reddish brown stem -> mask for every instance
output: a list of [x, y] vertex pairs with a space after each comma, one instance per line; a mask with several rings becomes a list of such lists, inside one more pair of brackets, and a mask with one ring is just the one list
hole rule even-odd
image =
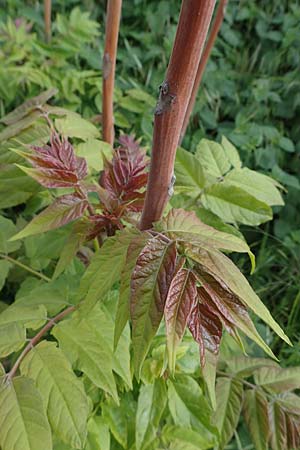
[[75, 306], [70, 306], [63, 311], [58, 314], [53, 318], [49, 320], [45, 326], [32, 338], [21, 353], [10, 371], [6, 376], [7, 381], [11, 380], [15, 375], [21, 363], [25, 357], [34, 346], [36, 346], [41, 339], [46, 333], [48, 331], [59, 321], [69, 314], [75, 310]]
[[48, 44], [51, 40], [51, 0], [44, 0], [44, 15], [45, 33], [46, 41]]
[[220, 0], [215, 19], [212, 25], [211, 30], [200, 61], [197, 72], [192, 92], [186, 112], [180, 138], [180, 142], [181, 142], [186, 132], [190, 117], [194, 108], [195, 103], [200, 84], [210, 55], [216, 39], [224, 19], [225, 11], [228, 0]]
[[113, 145], [114, 138], [113, 101], [114, 83], [115, 76], [116, 58], [118, 38], [122, 3], [122, 0], [108, 0], [107, 7], [106, 30], [104, 55], [103, 58], [103, 76], [102, 121], [102, 128], [103, 140]]
[[215, 4], [215, 0], [183, 0], [174, 44], [165, 80], [161, 86], [159, 98], [155, 113], [153, 141], [150, 171], [145, 202], [140, 225], [141, 229], [151, 229], [152, 223], [160, 219], [171, 192], [171, 183], [173, 174], [175, 155], [185, 115], [205, 41]]

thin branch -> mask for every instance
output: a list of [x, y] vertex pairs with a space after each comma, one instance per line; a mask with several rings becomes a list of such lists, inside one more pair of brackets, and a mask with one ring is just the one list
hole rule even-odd
[[46, 41], [48, 44], [51, 40], [51, 0], [44, 0], [44, 17], [45, 35]]
[[104, 55], [103, 60], [103, 76], [102, 109], [102, 128], [103, 140], [112, 145], [114, 140], [113, 100], [114, 84], [115, 76], [116, 58], [118, 39], [120, 19], [121, 14], [122, 0], [108, 0], [107, 7], [106, 30]]
[[146, 195], [140, 226], [142, 230], [151, 228], [152, 223], [160, 219], [166, 204], [172, 192], [172, 186], [175, 156], [186, 111], [193, 86], [215, 4], [215, 0], [183, 0], [174, 45], [165, 80], [160, 87], [160, 93], [155, 112], [153, 141], [151, 163]]
[[11, 369], [6, 376], [6, 381], [9, 382], [15, 375], [21, 363], [30, 350], [36, 346], [41, 339], [56, 323], [75, 310], [75, 306], [70, 306], [63, 311], [58, 314], [53, 318], [49, 320], [45, 326], [32, 338], [23, 350], [19, 356]]
[[51, 279], [45, 275], [37, 271], [15, 259], [9, 256], [4, 254], [0, 254], [0, 258], [1, 258], [8, 261], [17, 266], [23, 269], [37, 277], [46, 281], [50, 283]]
[[200, 84], [207, 64], [209, 58], [216, 39], [224, 19], [225, 11], [228, 0], [220, 0], [220, 2], [216, 14], [215, 19], [212, 25], [211, 30], [200, 61], [198, 68], [197, 73], [192, 92], [186, 112], [180, 138], [180, 142], [181, 142], [186, 132], [190, 117], [194, 108], [195, 103]]

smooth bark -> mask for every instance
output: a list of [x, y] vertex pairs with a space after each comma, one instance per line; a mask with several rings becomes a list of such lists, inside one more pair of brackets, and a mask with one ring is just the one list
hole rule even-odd
[[215, 19], [212, 25], [207, 42], [204, 49], [203, 54], [200, 60], [195, 81], [192, 92], [186, 112], [184, 121], [181, 133], [180, 142], [181, 142], [185, 134], [195, 103], [200, 84], [207, 64], [209, 58], [213, 47], [224, 19], [225, 11], [228, 0], [220, 0]]
[[48, 44], [51, 40], [51, 0], [44, 0], [44, 17], [45, 35], [46, 41]]
[[183, 0], [174, 44], [165, 80], [160, 87], [159, 98], [155, 112], [153, 141], [150, 170], [145, 201], [140, 226], [142, 230], [151, 228], [153, 223], [161, 218], [167, 202], [172, 192], [172, 186], [175, 156], [186, 111], [192, 91], [204, 45], [215, 5], [215, 0]]
[[118, 41], [120, 18], [121, 14], [122, 0], [108, 0], [107, 7], [105, 46], [103, 60], [103, 76], [102, 121], [102, 130], [103, 140], [111, 144], [112, 145], [114, 141], [114, 130], [113, 107], [113, 97], [115, 76], [116, 60], [117, 47]]

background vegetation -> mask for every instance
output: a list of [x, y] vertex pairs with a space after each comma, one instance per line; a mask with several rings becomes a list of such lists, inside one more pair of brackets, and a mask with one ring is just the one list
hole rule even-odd
[[[256, 257], [257, 265], [250, 282], [295, 345], [291, 348], [270, 334], [265, 326], [258, 323], [258, 329], [274, 352], [279, 356], [281, 365], [288, 367], [300, 364], [300, 157], [300, 73], [299, 34], [300, 6], [297, 1], [232, 1], [228, 5], [224, 23], [206, 70], [194, 113], [182, 146], [193, 153], [202, 137], [220, 141], [222, 134], [235, 144], [245, 166], [270, 175], [285, 187], [284, 200], [286, 206], [275, 206], [273, 222], [251, 228], [243, 224], [240, 228]], [[52, 42], [46, 45], [44, 38], [43, 4], [39, 2], [27, 2], [8, 0], [0, 10], [0, 118], [25, 100], [51, 87], [59, 89], [53, 104], [75, 111], [99, 125], [101, 110], [101, 66], [103, 45], [105, 2], [53, 1]], [[175, 34], [180, 1], [170, 0], [124, 0], [118, 55], [115, 100], [117, 133], [134, 133], [148, 149], [151, 143], [153, 114], [158, 87], [163, 79]], [[4, 168], [0, 178], [0, 207], [19, 229], [29, 217], [51, 201], [50, 194], [42, 191], [35, 185], [31, 186], [14, 172]], [[49, 275], [62, 249], [66, 235], [62, 229], [45, 235], [25, 238], [20, 262]], [[0, 275], [1, 295], [1, 308], [12, 302], [15, 295], [19, 298], [47, 295], [48, 284], [41, 288], [36, 279], [25, 276], [22, 268], [3, 261]], [[76, 278], [85, 268], [78, 262], [53, 286], [61, 299], [63, 289], [70, 301], [76, 294]], [[228, 449], [254, 449], [242, 420]], [[7, 136], [4, 127], [0, 131], [0, 163], [15, 162], [8, 160]], [[136, 398], [127, 393], [122, 401], [124, 408], [135, 408]], [[116, 430], [113, 437], [117, 449], [125, 443], [122, 432]], [[249, 271], [249, 260], [240, 256], [235, 260], [241, 268]], [[254, 357], [263, 356], [258, 347], [249, 344], [249, 350]], [[103, 167], [90, 157], [90, 170], [99, 170]], [[99, 133], [89, 130], [89, 139], [99, 138]], [[11, 246], [11, 253], [19, 250], [18, 241]], [[114, 422], [111, 413], [107, 407], [106, 420]], [[108, 155], [110, 151], [101, 143], [101, 150]], [[8, 225], [4, 221], [0, 226], [6, 230]], [[183, 364], [192, 364], [188, 357]], [[150, 369], [145, 378], [152, 376]]]

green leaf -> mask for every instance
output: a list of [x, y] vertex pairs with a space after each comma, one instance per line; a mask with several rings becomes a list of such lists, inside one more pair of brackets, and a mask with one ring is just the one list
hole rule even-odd
[[205, 433], [200, 433], [184, 427], [182, 426], [177, 426], [169, 425], [164, 427], [162, 436], [170, 445], [168, 448], [171, 450], [202, 450], [211, 449], [216, 443], [216, 439], [212, 435], [206, 436]]
[[34, 329], [38, 329], [45, 323], [47, 316], [45, 307], [41, 305], [37, 307], [33, 307], [29, 305], [18, 305], [17, 303], [13, 303], [0, 313], [0, 355], [3, 357], [22, 348], [26, 341], [26, 328]]
[[157, 379], [154, 384], [141, 386], [138, 401], [136, 419], [136, 450], [144, 450], [156, 439], [157, 433], [161, 418], [165, 408], [167, 400], [167, 396], [165, 384], [163, 380]]
[[34, 329], [34, 330], [39, 328], [46, 322], [47, 318], [47, 313], [46, 308], [42, 305], [33, 306], [29, 305], [25, 305], [14, 303], [7, 307], [0, 315], [0, 327], [4, 325], [20, 324], [27, 328]]
[[96, 139], [88, 139], [87, 141], [79, 144], [76, 149], [76, 156], [84, 157], [87, 162], [89, 170], [92, 171], [99, 172], [103, 169], [104, 165], [104, 158], [109, 160], [112, 158], [113, 152], [111, 145], [106, 142]]
[[12, 265], [9, 261], [3, 260], [0, 259], [0, 291], [1, 291], [5, 284], [6, 279], [8, 275], [9, 271], [12, 266]]
[[210, 210], [221, 218], [226, 222], [233, 223], [240, 223], [250, 225], [258, 225], [272, 219], [272, 210], [267, 204], [258, 200], [244, 190], [232, 185], [227, 181], [225, 181], [212, 185], [206, 189], [202, 197], [202, 202], [204, 207]]
[[201, 164], [193, 154], [181, 148], [177, 149], [175, 164], [175, 173], [176, 177], [175, 188], [176, 192], [186, 192], [191, 195], [198, 195], [204, 186], [205, 180]]
[[196, 152], [196, 156], [200, 162], [205, 172], [207, 172], [216, 178], [222, 177], [229, 170], [231, 166], [230, 162], [222, 145], [212, 141], [206, 139], [202, 139], [198, 145]]
[[90, 317], [82, 318], [79, 313], [74, 313], [72, 318], [59, 323], [53, 329], [52, 334], [58, 339], [60, 346], [75, 367], [85, 373], [90, 380], [97, 386], [112, 395], [115, 401], [118, 403], [118, 396], [114, 377], [112, 371], [113, 364], [111, 351], [107, 348], [107, 344], [101, 335], [101, 323], [97, 323], [98, 332], [95, 328], [95, 326]]
[[22, 118], [16, 122], [4, 128], [0, 133], [0, 142], [8, 140], [16, 136], [25, 129], [29, 127], [36, 122], [41, 115], [42, 115], [41, 111], [35, 111]]
[[148, 241], [148, 242], [139, 256], [132, 276], [131, 285], [131, 297], [130, 302], [131, 308], [132, 330], [132, 340], [134, 355], [134, 364], [136, 376], [139, 378], [141, 367], [149, 349], [152, 340], [160, 324], [163, 314], [168, 289], [174, 272], [176, 261], [176, 246], [174, 242], [167, 243], [159, 237], [155, 237]]
[[33, 380], [23, 377], [17, 377], [11, 382], [7, 383], [3, 383], [0, 389], [0, 443], [2, 450], [52, 450], [52, 444], [51, 431], [46, 416], [41, 396], [37, 389], [35, 388]]
[[206, 385], [208, 394], [213, 410], [217, 409], [216, 408], [216, 391], [215, 387], [216, 379], [216, 374], [218, 358], [218, 355], [216, 355], [206, 349], [205, 354], [205, 365], [201, 368], [202, 372], [202, 375]]
[[237, 374], [240, 377], [248, 377], [253, 374], [256, 369], [263, 367], [278, 367], [277, 363], [271, 359], [261, 358], [256, 358], [245, 356], [237, 356], [224, 360], [230, 372]]
[[132, 273], [134, 268], [136, 264], [137, 259], [141, 251], [146, 244], [149, 239], [148, 233], [142, 233], [141, 235], [136, 237], [130, 244], [127, 250], [126, 259], [121, 275], [118, 304], [117, 309], [115, 322], [114, 341], [114, 346], [116, 347], [121, 335], [124, 328], [130, 317], [130, 286]]
[[137, 238], [141, 234], [136, 230], [125, 230], [125, 231], [107, 239], [102, 246], [100, 250], [95, 253], [86, 271], [81, 280], [79, 292], [80, 299], [86, 297], [82, 308], [92, 308], [95, 303], [100, 299], [105, 297], [109, 291], [120, 278], [123, 267], [125, 263], [127, 251], [128, 247], [133, 239]]
[[0, 123], [1, 122], [7, 125], [10, 125], [17, 122], [28, 114], [37, 109], [42, 107], [49, 99], [57, 94], [58, 90], [55, 88], [51, 88], [34, 97], [27, 100], [22, 104], [16, 108], [11, 112], [0, 119]]
[[16, 323], [9, 324], [0, 326], [0, 333], [1, 337], [0, 342], [0, 353], [1, 359], [16, 351], [22, 348], [26, 341], [26, 333], [25, 329], [20, 323]]
[[186, 269], [181, 268], [176, 273], [171, 282], [166, 300], [164, 312], [166, 327], [167, 346], [168, 356], [168, 362], [171, 374], [174, 374], [176, 361], [176, 350], [182, 340], [191, 311], [197, 298], [197, 290], [195, 277], [191, 271]]
[[286, 419], [284, 411], [280, 406], [280, 403], [276, 401], [271, 401], [268, 406], [269, 428], [270, 442], [272, 450], [283, 450], [287, 449], [287, 434]]
[[168, 403], [172, 418], [176, 425], [192, 429], [197, 431], [207, 439], [213, 440], [213, 434], [216, 430], [211, 424], [211, 410], [204, 395], [199, 385], [192, 377], [185, 375], [177, 375], [175, 379], [168, 382]]
[[237, 150], [229, 140], [224, 136], [222, 136], [221, 144], [229, 161], [233, 167], [237, 168], [237, 169], [241, 168], [242, 165], [239, 154]]
[[256, 450], [268, 450], [269, 423], [268, 420], [268, 402], [266, 397], [260, 390], [256, 389], [248, 389], [245, 393], [244, 398], [243, 413], [251, 438]]
[[255, 264], [255, 260], [254, 256], [246, 242], [238, 237], [231, 234], [219, 231], [203, 223], [196, 215], [193, 211], [186, 211], [183, 209], [171, 209], [168, 214], [161, 222], [156, 224], [156, 227], [160, 230], [167, 231], [171, 238], [176, 239], [176, 237], [182, 238], [189, 242], [196, 242], [202, 245], [206, 245], [216, 249], [220, 249], [239, 252], [248, 252], [253, 267]]
[[21, 243], [17, 242], [9, 242], [9, 239], [15, 234], [16, 234], [17, 229], [14, 223], [10, 220], [2, 216], [0, 216], [0, 252], [6, 254], [13, 252], [19, 249], [21, 245]]
[[203, 284], [203, 288], [217, 308], [231, 324], [238, 328], [261, 347], [265, 352], [275, 359], [276, 358], [271, 350], [258, 333], [249, 315], [245, 306], [238, 297], [234, 296], [227, 288], [226, 285], [222, 284], [222, 280], [217, 280], [210, 275], [196, 267], [198, 280]]
[[295, 152], [295, 147], [293, 141], [288, 138], [284, 137], [281, 137], [279, 141], [279, 146], [285, 151], [289, 153], [291, 153]]
[[21, 365], [21, 373], [26, 376], [34, 380], [37, 387], [43, 398], [49, 422], [53, 430], [59, 437], [64, 442], [75, 448], [83, 448], [86, 437], [86, 427], [88, 411], [88, 405], [86, 396], [82, 384], [72, 371], [70, 364], [61, 350], [57, 348], [56, 343], [44, 341], [37, 345], [34, 350], [28, 353]]
[[22, 230], [11, 239], [12, 241], [58, 228], [82, 216], [85, 210], [88, 206], [87, 200], [79, 197], [74, 194], [69, 194], [56, 198], [54, 202], [37, 216]]
[[255, 382], [269, 392], [278, 393], [291, 390], [298, 389], [300, 388], [300, 367], [282, 368], [278, 366], [276, 367], [262, 367], [256, 370], [254, 374]]
[[223, 377], [219, 377], [217, 381], [216, 389], [217, 407], [214, 416], [214, 422], [220, 434], [219, 447], [222, 450], [229, 441], [230, 441], [237, 426], [241, 411], [243, 396], [243, 385], [241, 381]]
[[70, 264], [80, 248], [86, 240], [86, 235], [88, 227], [88, 222], [84, 216], [82, 219], [75, 222], [70, 233], [67, 238], [66, 242], [62, 250], [52, 278], [53, 280], [63, 273]]
[[213, 277], [223, 281], [229, 287], [232, 292], [238, 296], [241, 301], [251, 309], [259, 317], [268, 325], [286, 342], [291, 345], [291, 342], [280, 327], [272, 317], [269, 311], [259, 298], [255, 293], [246, 279], [234, 263], [226, 256], [220, 252], [214, 250], [202, 249], [195, 250], [187, 249], [187, 254], [193, 259], [202, 265], [210, 272]]
[[283, 205], [284, 203], [281, 196], [279, 191], [274, 184], [274, 180], [267, 176], [247, 168], [243, 168], [241, 169], [234, 169], [227, 174], [225, 178], [225, 182], [231, 185], [242, 189], [255, 198], [260, 201], [270, 206], [275, 205]]
[[84, 119], [78, 114], [71, 112], [66, 117], [55, 120], [55, 125], [58, 131], [66, 137], [77, 138], [84, 140], [95, 138], [98, 138], [100, 134], [99, 130], [90, 122]]
[[102, 404], [102, 413], [104, 418], [110, 429], [113, 436], [120, 445], [125, 449], [127, 449], [128, 432], [127, 419], [126, 414], [127, 416], [128, 411], [126, 403], [124, 401], [124, 396], [121, 401], [121, 405], [116, 407], [116, 404], [109, 400]]
[[62, 277], [54, 281], [46, 283], [40, 280], [33, 278], [27, 278], [17, 293], [15, 303], [16, 305], [31, 306], [37, 307], [42, 304], [46, 307], [47, 311], [50, 316], [56, 315], [60, 310], [69, 305], [70, 286], [66, 282], [66, 278]]
[[89, 419], [88, 424], [88, 431], [87, 444], [84, 450], [110, 450], [110, 437], [109, 428], [107, 424], [103, 418], [95, 415]]
[[0, 192], [0, 209], [3, 209], [18, 205], [23, 203], [30, 198], [33, 194], [37, 192], [40, 188], [36, 181], [32, 180], [26, 175], [18, 168], [12, 165], [1, 165]]
[[4, 142], [0, 143], [0, 163], [12, 164], [20, 162], [23, 160], [14, 150], [21, 150], [30, 145], [43, 145], [47, 142], [49, 138], [50, 132], [49, 128], [44, 119], [39, 119], [29, 127], [23, 130], [14, 137]]

